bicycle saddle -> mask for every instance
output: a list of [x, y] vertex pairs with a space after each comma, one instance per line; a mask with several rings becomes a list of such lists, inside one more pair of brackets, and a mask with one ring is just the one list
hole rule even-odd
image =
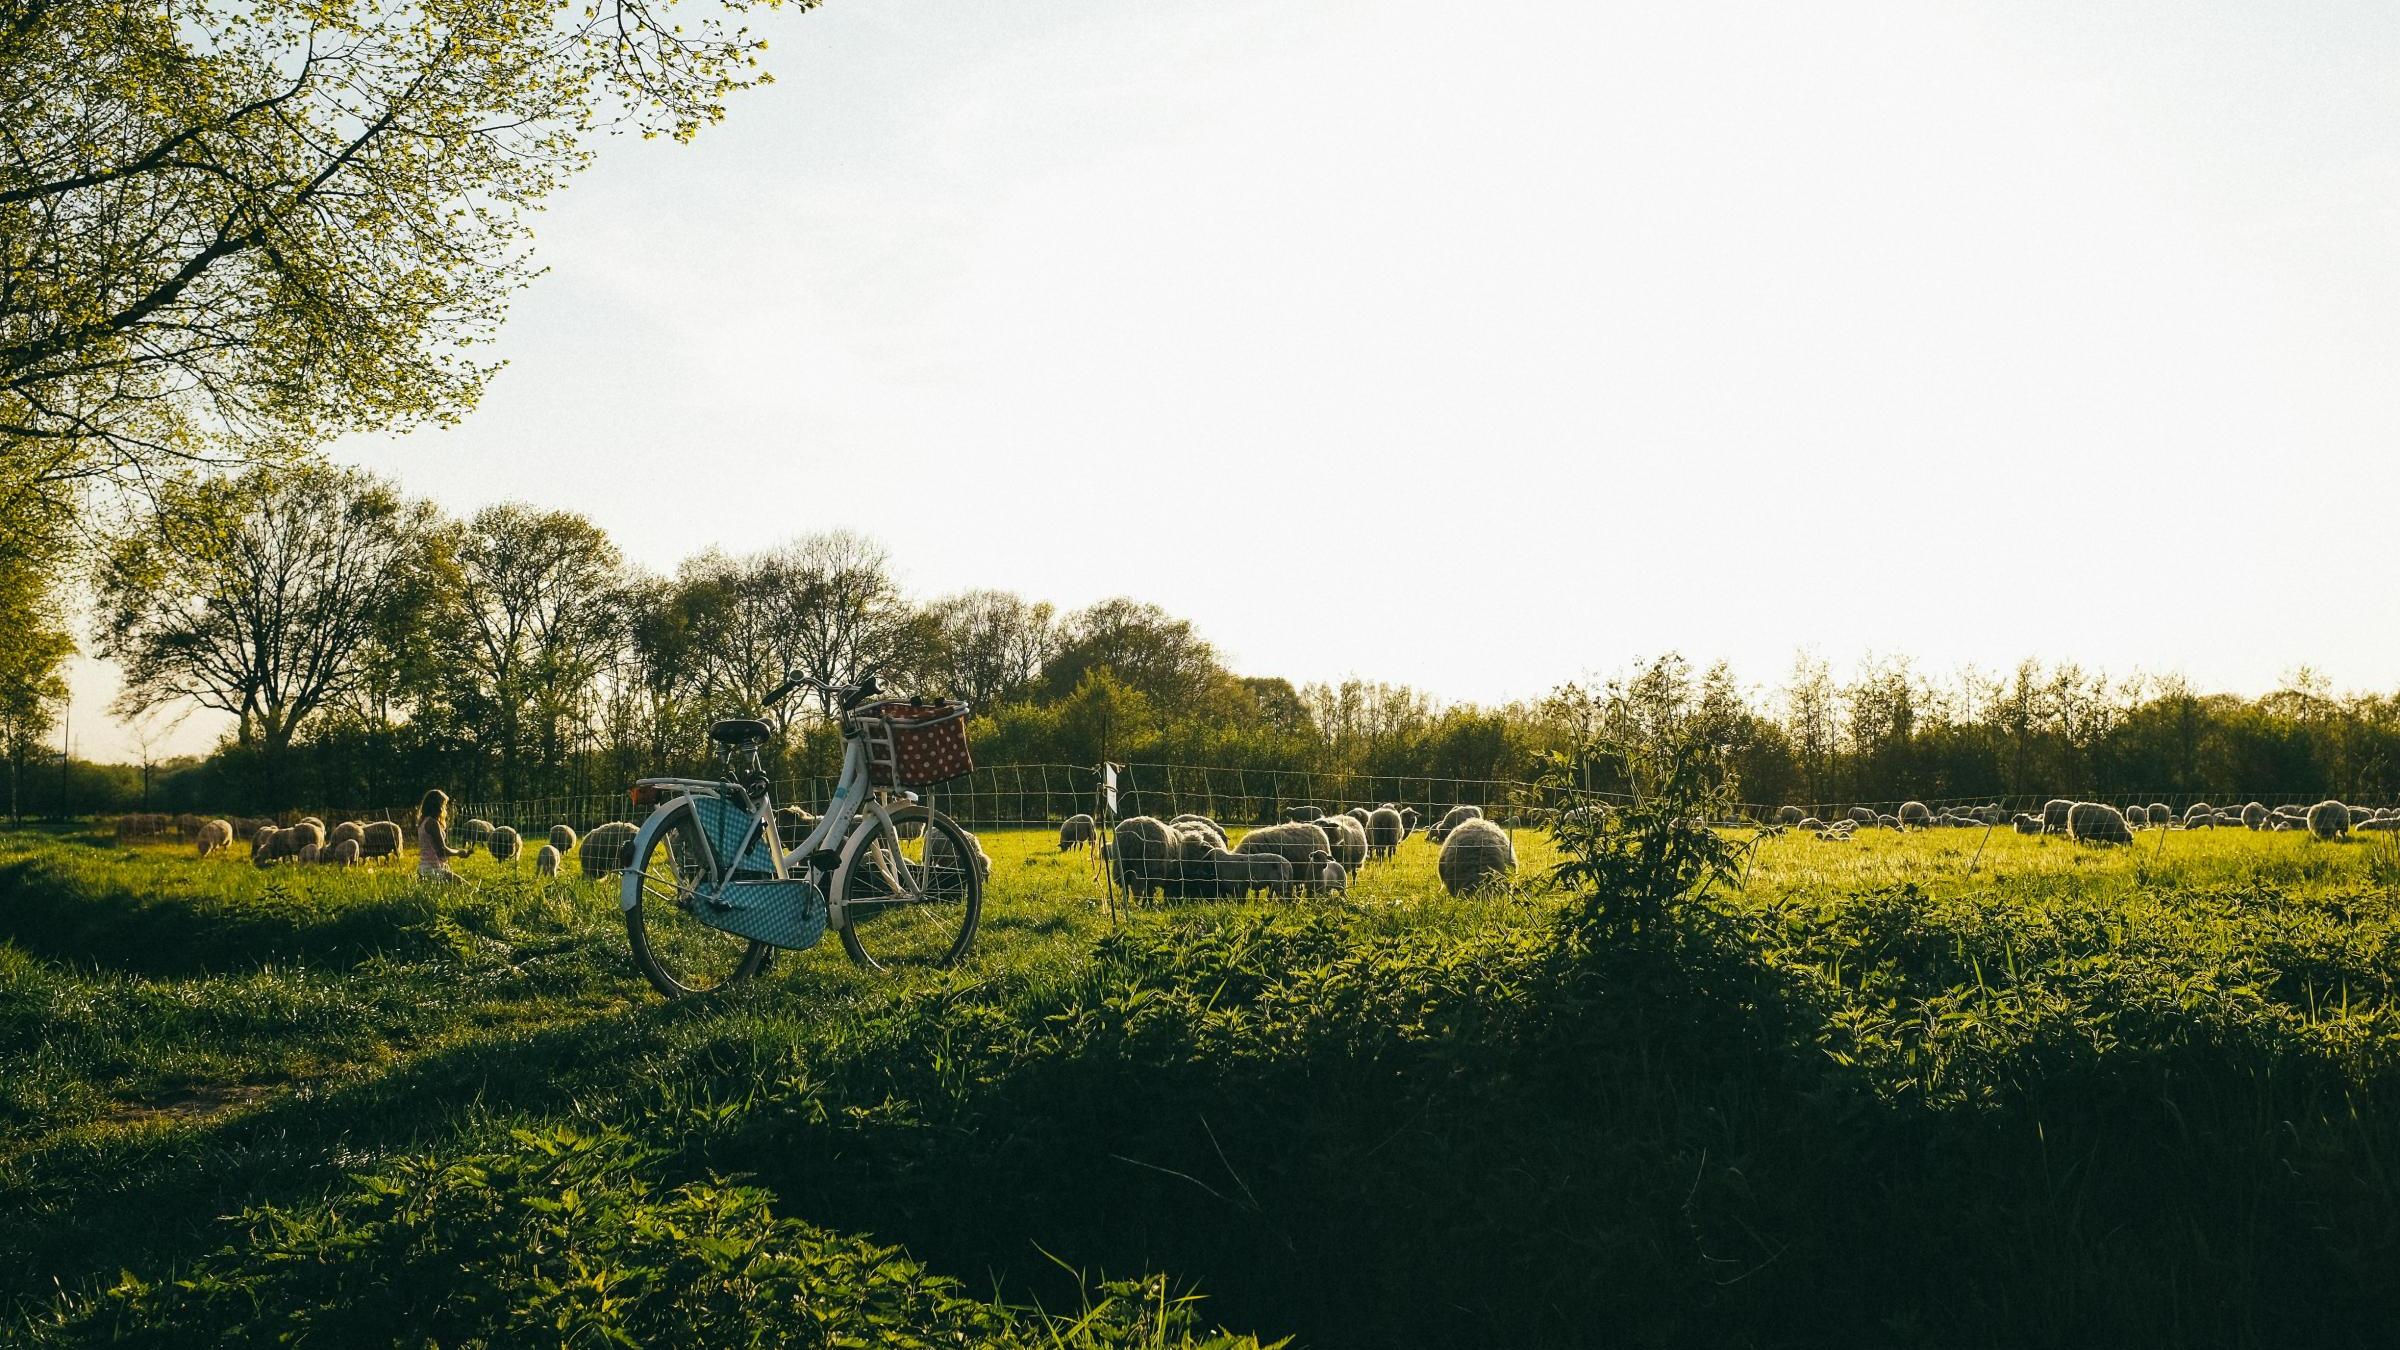
[[715, 721], [707, 733], [712, 741], [737, 748], [764, 744], [773, 738], [771, 730], [763, 720], [749, 718], [737, 718]]

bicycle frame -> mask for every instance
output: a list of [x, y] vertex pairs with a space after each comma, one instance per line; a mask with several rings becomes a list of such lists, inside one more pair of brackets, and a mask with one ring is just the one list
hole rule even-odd
[[[844, 847], [856, 831], [871, 828], [893, 843], [887, 863], [899, 869], [903, 893], [913, 889], [914, 880], [889, 813], [887, 793], [871, 787], [866, 742], [857, 729], [846, 727], [844, 762], [836, 790], [821, 819], [805, 838], [789, 850], [781, 849], [770, 795], [760, 791], [751, 803], [751, 832], [744, 834], [741, 849], [745, 854], [761, 830], [769, 841], [776, 879], [810, 879], [807, 860]], [[638, 830], [631, 857], [646, 859], [657, 834], [678, 805], [689, 806], [697, 815], [696, 797], [728, 798], [727, 788], [747, 793], [731, 782], [674, 777], [637, 779], [636, 786], [669, 789], [676, 795], [660, 800]], [[837, 898], [846, 892], [850, 862], [836, 853], [836, 862], [820, 884], [828, 900], [827, 926], [837, 931], [847, 925], [846, 907]], [[696, 840], [710, 891], [730, 880], [729, 869], [717, 857], [704, 829]], [[639, 867], [627, 871], [622, 884], [621, 908], [630, 912], [643, 902]]]

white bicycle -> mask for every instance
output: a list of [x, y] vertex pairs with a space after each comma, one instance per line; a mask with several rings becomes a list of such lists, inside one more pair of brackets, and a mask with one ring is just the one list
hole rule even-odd
[[790, 674], [764, 701], [770, 707], [801, 688], [824, 691], [840, 707], [845, 746], [841, 777], [824, 814], [794, 846], [785, 847], [758, 753], [773, 735], [766, 722], [748, 717], [718, 721], [708, 733], [725, 758], [727, 779], [643, 778], [633, 787], [634, 804], [654, 806], [626, 853], [620, 901], [636, 964], [665, 996], [681, 999], [758, 975], [776, 949], [808, 949], [832, 928], [854, 962], [876, 970], [953, 964], [967, 954], [979, 920], [984, 863], [975, 841], [958, 823], [902, 789], [945, 781], [969, 771], [964, 702], [880, 701], [877, 679], [871, 672], [854, 685], [839, 686]]

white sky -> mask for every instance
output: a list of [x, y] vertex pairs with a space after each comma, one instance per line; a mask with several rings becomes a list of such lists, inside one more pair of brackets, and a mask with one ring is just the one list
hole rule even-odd
[[[520, 300], [499, 348], [512, 364], [461, 428], [337, 447], [459, 513], [512, 497], [582, 510], [648, 567], [842, 525], [882, 539], [920, 595], [992, 584], [1071, 606], [1123, 592], [1191, 618], [1243, 673], [1404, 680], [1447, 698], [1504, 700], [1671, 647], [1772, 684], [1804, 645], [1843, 666], [1867, 651], [1909, 653], [1933, 671], [2040, 656], [2255, 693], [2306, 661], [2346, 688], [2400, 685], [2400, 651], [2380, 582], [2400, 479], [2400, 8], [2362, 3], [1647, 5], [1399, 0], [834, 0], [818, 12], [767, 16], [776, 77], [694, 145], [613, 141], [541, 222], [542, 279]], [[89, 665], [79, 675], [77, 751], [106, 758], [129, 743], [96, 714], [114, 680]], [[217, 726], [195, 717], [174, 740], [204, 747]]]

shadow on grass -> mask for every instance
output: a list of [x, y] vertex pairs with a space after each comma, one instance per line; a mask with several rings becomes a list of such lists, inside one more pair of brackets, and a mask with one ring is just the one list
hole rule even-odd
[[1052, 1257], [1086, 1272], [1174, 1271], [1209, 1295], [1214, 1320], [1295, 1331], [1313, 1347], [1646, 1344], [2262, 1345], [2288, 1336], [2354, 1344], [2385, 1329], [2381, 1269], [2399, 1249], [2388, 1191], [2344, 1189], [2394, 1134], [2358, 1135], [2314, 1084], [2183, 1044], [2107, 1055], [2040, 1048], [2041, 1093], [1974, 1109], [1930, 1110], [1820, 1046], [1830, 1007], [1739, 940], [1689, 934], [1572, 959], [1515, 942], [1430, 950], [1403, 940], [1351, 946], [1237, 937], [1221, 960], [1165, 944], [1103, 943], [1102, 971], [1048, 1004], [993, 1011], [962, 1005], [858, 1048], [815, 1091], [763, 1105], [705, 1161], [769, 1181], [791, 1213], [903, 1244], [941, 1269], [982, 1272], [1021, 1297], [1064, 1293]]

